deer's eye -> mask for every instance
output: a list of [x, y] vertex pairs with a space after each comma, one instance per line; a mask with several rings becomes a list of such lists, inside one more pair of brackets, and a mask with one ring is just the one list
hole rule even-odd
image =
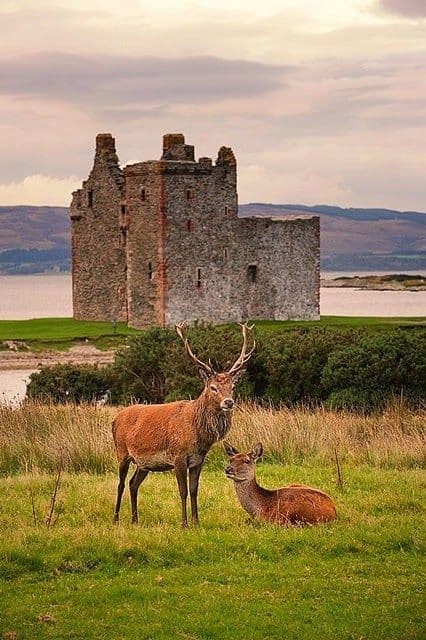
[[218, 392], [218, 388], [215, 386], [211, 385], [210, 388], [210, 389], [213, 393], [217, 393]]

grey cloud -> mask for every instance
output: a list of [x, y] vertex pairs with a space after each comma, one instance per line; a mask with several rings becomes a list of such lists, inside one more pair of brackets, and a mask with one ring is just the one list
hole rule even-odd
[[379, 0], [379, 7], [386, 12], [399, 15], [410, 18], [421, 18], [426, 17], [426, 4], [425, 0]]
[[89, 56], [73, 55], [62, 53], [47, 53], [17, 57], [1, 61], [0, 66], [0, 94], [31, 96], [59, 99], [66, 102], [76, 103], [97, 108], [122, 106], [126, 110], [133, 104], [149, 105], [156, 102], [193, 103], [203, 103], [231, 98], [256, 96], [280, 87], [288, 67], [210, 57], [192, 57], [176, 59], [166, 59], [151, 57], [127, 57], [95, 55]]

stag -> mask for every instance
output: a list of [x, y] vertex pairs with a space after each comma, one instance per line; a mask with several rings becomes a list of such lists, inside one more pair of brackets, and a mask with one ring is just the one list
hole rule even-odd
[[320, 490], [300, 484], [292, 484], [276, 490], [268, 490], [260, 486], [256, 481], [255, 468], [256, 461], [263, 455], [263, 447], [260, 442], [248, 453], [240, 453], [228, 443], [224, 443], [225, 450], [230, 459], [230, 463], [224, 473], [233, 480], [238, 499], [242, 507], [255, 519], [272, 522], [281, 526], [288, 527], [298, 524], [312, 524], [334, 520], [336, 516], [336, 509], [330, 497]]
[[184, 344], [186, 352], [196, 366], [205, 386], [198, 399], [153, 405], [133, 405], [122, 410], [113, 421], [113, 435], [119, 469], [119, 480], [114, 518], [115, 523], [119, 521], [119, 512], [127, 474], [131, 461], [137, 467], [129, 482], [132, 518], [132, 523], [137, 524], [138, 520], [137, 496], [140, 485], [150, 472], [160, 472], [174, 470], [181, 499], [182, 527], [188, 527], [187, 514], [188, 477], [192, 520], [193, 525], [199, 525], [197, 498], [200, 474], [207, 453], [214, 444], [223, 439], [230, 429], [234, 404], [234, 386], [241, 375], [255, 348], [255, 341], [248, 351], [248, 336], [253, 328], [241, 323], [243, 342], [240, 355], [228, 371], [219, 373], [214, 370], [210, 360], [207, 365], [195, 356], [183, 332], [184, 322], [175, 327]]

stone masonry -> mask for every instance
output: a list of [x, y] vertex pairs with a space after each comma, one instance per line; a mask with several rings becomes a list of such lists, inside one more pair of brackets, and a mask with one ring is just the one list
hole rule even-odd
[[166, 134], [163, 139], [163, 154], [160, 160], [137, 163], [120, 168], [112, 134], [98, 134], [93, 169], [80, 190], [74, 192], [71, 206], [74, 318], [79, 319], [108, 320], [127, 320], [130, 326], [140, 328], [156, 324], [169, 325], [185, 320], [201, 320], [215, 323], [257, 319], [319, 319], [319, 218], [306, 216], [292, 219], [255, 217], [238, 219], [237, 181], [236, 160], [231, 148], [221, 146], [215, 163], [209, 158], [194, 159], [194, 147], [186, 144], [182, 134]]

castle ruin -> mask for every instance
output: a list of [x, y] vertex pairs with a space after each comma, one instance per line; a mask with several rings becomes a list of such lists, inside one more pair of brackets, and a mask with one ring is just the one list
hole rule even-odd
[[137, 328], [198, 320], [216, 323], [256, 319], [319, 319], [319, 218], [314, 216], [289, 219], [256, 217], [238, 218], [236, 158], [229, 147], [220, 147], [215, 164], [207, 156], [195, 161], [193, 146], [186, 144], [183, 134], [166, 134], [163, 139], [163, 153], [161, 158], [120, 167], [113, 136], [108, 133], [97, 134], [94, 164], [89, 176], [73, 195], [71, 204], [73, 304], [75, 318], [87, 320], [122, 320]]

